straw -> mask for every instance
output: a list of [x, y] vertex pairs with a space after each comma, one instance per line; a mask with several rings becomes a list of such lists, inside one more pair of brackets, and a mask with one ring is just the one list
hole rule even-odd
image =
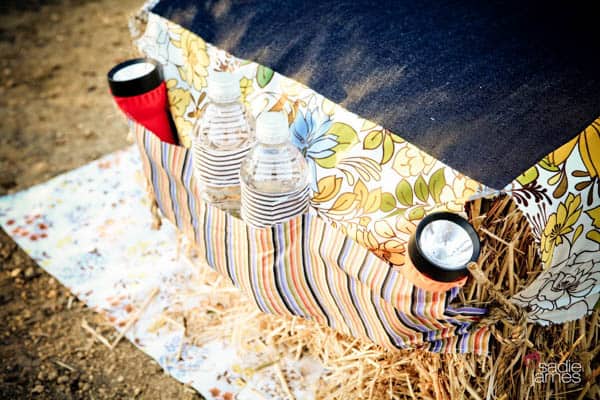
[[126, 324], [117, 337], [110, 346], [111, 351], [118, 345], [120, 341], [134, 324], [139, 320], [140, 316], [144, 313], [146, 309], [152, 301], [159, 293], [159, 288], [154, 288], [150, 293], [144, 302], [134, 315], [130, 317]]

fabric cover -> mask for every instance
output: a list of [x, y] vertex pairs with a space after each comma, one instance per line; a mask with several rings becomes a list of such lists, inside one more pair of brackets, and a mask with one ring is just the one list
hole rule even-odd
[[527, 310], [529, 320], [544, 324], [566, 322], [591, 313], [600, 298], [600, 119], [597, 119], [572, 140], [552, 152], [535, 165], [530, 168], [512, 183], [509, 193], [528, 219], [543, 262], [546, 268], [532, 283], [514, 296], [513, 301]]
[[349, 1], [255, 0], [233, 1], [161, 0], [151, 11], [196, 33], [207, 41], [240, 57], [263, 64], [310, 87], [334, 102], [389, 129], [460, 172], [490, 187], [500, 189], [542, 157], [566, 142], [600, 115], [600, 75], [598, 71], [600, 48], [593, 11], [582, 5], [511, 1], [381, 1], [355, 0]]
[[[320, 217], [375, 254], [401, 269], [405, 262], [406, 244], [419, 219], [428, 213], [439, 210], [462, 212], [467, 199], [490, 193], [485, 187], [432, 157], [377, 124], [350, 112], [316, 93], [311, 89], [254, 62], [241, 60], [210, 44], [191, 32], [150, 12], [147, 30], [137, 44], [145, 54], [163, 63], [171, 108], [183, 147], [189, 146], [191, 128], [206, 103], [206, 77], [214, 70], [232, 70], [239, 78], [243, 101], [255, 115], [265, 110], [283, 110], [288, 113], [292, 140], [305, 156], [311, 171], [312, 205]], [[540, 323], [561, 322], [580, 318], [590, 312], [600, 292], [600, 200], [600, 130], [597, 120], [575, 137], [528, 169], [505, 188], [528, 218], [546, 270], [512, 300], [529, 310], [529, 319]], [[376, 274], [371, 277], [363, 276], [361, 282], [380, 291], [384, 274]]]

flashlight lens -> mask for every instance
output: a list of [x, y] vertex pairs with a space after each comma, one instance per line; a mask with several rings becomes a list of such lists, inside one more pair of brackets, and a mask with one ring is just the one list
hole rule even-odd
[[424, 227], [419, 239], [419, 244], [424, 256], [431, 262], [441, 267], [448, 269], [461, 269], [467, 264], [473, 255], [474, 246], [469, 234], [459, 225], [453, 222], [446, 220], [434, 220]]
[[115, 81], [127, 81], [135, 79], [142, 77], [146, 75], [156, 68], [154, 64], [147, 62], [140, 62], [138, 63], [131, 64], [124, 67], [115, 72], [112, 78]]

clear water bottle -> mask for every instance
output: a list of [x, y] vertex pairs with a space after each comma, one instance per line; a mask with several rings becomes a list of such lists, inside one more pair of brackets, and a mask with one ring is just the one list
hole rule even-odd
[[244, 221], [253, 226], [261, 228], [285, 221], [308, 210], [309, 201], [308, 171], [306, 162], [299, 150], [290, 141], [290, 136], [286, 116], [279, 112], [264, 112], [256, 119], [256, 143], [242, 162], [240, 173], [241, 189], [241, 214]]
[[239, 217], [241, 196], [240, 191], [239, 171], [241, 163], [254, 143], [254, 119], [245, 109], [240, 100], [240, 90], [239, 83], [231, 73], [225, 72], [212, 72], [208, 80], [208, 101], [205, 111], [194, 127], [192, 138], [192, 147], [195, 179], [199, 187], [200, 196], [203, 200]]

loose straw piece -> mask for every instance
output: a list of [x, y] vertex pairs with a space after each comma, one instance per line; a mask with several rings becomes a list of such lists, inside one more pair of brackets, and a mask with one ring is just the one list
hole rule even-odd
[[559, 363], [560, 364], [564, 363], [571, 355], [573, 353], [575, 349], [582, 341], [585, 342], [585, 332], [584, 332], [572, 343], [571, 347], [568, 352], [563, 355], [560, 360]]
[[[596, 309], [593, 313], [591, 319], [590, 325], [594, 330], [594, 327], [598, 326], [598, 323], [599, 311], [597, 307]], [[588, 348], [592, 346], [594, 337], [593, 331], [589, 336], [586, 342], [586, 348]]]
[[409, 388], [409, 393], [412, 399], [416, 399], [415, 393], [414, 393], [412, 385], [410, 381], [409, 376], [408, 374], [404, 374], [405, 378], [407, 382], [408, 390]]
[[58, 365], [64, 368], [70, 370], [68, 371], [75, 372], [76, 370], [77, 369], [57, 359], [52, 360]]
[[369, 400], [372, 400], [375, 387], [375, 385], [381, 373], [381, 369], [379, 368], [378, 368], [374, 379], [371, 382], [369, 392]]
[[119, 334], [115, 340], [110, 346], [111, 350], [115, 348], [121, 340], [131, 327], [135, 324], [154, 298], [159, 292], [159, 288], [154, 288], [140, 308], [128, 321], [124, 328]]
[[461, 382], [464, 386], [467, 391], [468, 391], [472, 398], [478, 400], [482, 400], [482, 399], [477, 392], [466, 380], [462, 379]]
[[[501, 243], [507, 246], [511, 246], [512, 243], [510, 243], [496, 235], [488, 230], [484, 228], [480, 228], [480, 231], [484, 232], [487, 235], [491, 237]], [[518, 249], [516, 249], [514, 250], [524, 255], [524, 252]]]
[[285, 393], [288, 397], [288, 399], [293, 400], [295, 400], [295, 398], [291, 391], [287, 382], [283, 374], [283, 372], [279, 364], [279, 363], [274, 364], [274, 365], [277, 376], [282, 386]]
[[511, 294], [514, 294], [514, 253], [515, 251], [514, 242], [511, 242], [508, 247], [508, 251], [507, 264], [508, 273], [509, 289]]
[[97, 340], [108, 348], [112, 350], [110, 342], [106, 338], [91, 327], [85, 319], [83, 319], [81, 323], [81, 327], [89, 333]]
[[511, 315], [517, 321], [521, 319], [520, 312], [515, 305], [508, 300], [501, 292], [494, 287], [494, 286], [484, 274], [481, 269], [476, 262], [470, 262], [467, 267], [470, 272], [476, 281], [487, 288], [491, 296], [497, 300], [500, 304], [504, 306]]
[[183, 330], [181, 339], [179, 344], [177, 353], [176, 358], [179, 362], [180, 361], [184, 358], [182, 358], [182, 354], [186, 339], [187, 335], [187, 321], [184, 315], [183, 320]]
[[162, 223], [162, 219], [160, 214], [158, 205], [151, 183], [148, 181], [146, 184], [146, 190], [147, 194], [150, 204], [150, 211], [153, 221], [152, 225], [152, 229], [157, 230], [161, 227]]

